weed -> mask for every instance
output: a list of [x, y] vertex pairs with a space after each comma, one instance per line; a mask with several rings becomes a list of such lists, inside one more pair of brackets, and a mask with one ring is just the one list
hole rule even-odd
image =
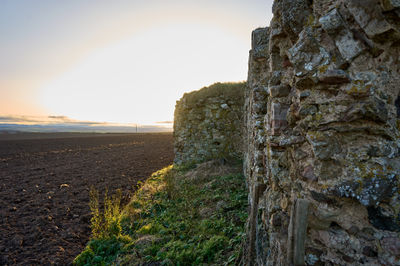
[[92, 216], [91, 220], [91, 224], [92, 236], [96, 238], [100, 236], [102, 231], [102, 218], [100, 213], [99, 196], [98, 190], [97, 190], [93, 187], [91, 187], [89, 192], [90, 202], [89, 200], [89, 205], [91, 212]]
[[101, 210], [99, 202], [99, 194], [97, 190], [92, 186], [89, 193], [90, 197], [89, 205], [92, 215], [91, 221], [92, 237], [95, 238], [105, 238], [110, 237], [114, 235], [117, 236], [120, 234], [121, 228], [119, 222], [121, 211], [120, 205], [122, 197], [121, 190], [116, 190], [115, 194], [110, 197], [108, 195], [108, 190], [107, 188], [104, 196], [103, 213]]
[[121, 235], [120, 217], [121, 213], [121, 207], [120, 207], [122, 195], [120, 190], [116, 190], [115, 194], [110, 197], [108, 195], [108, 188], [106, 191], [104, 197], [104, 202], [103, 206], [100, 206], [99, 199], [99, 192], [92, 186], [89, 192], [90, 200], [89, 205], [92, 215], [91, 221], [92, 239], [88, 244], [84, 251], [74, 259], [73, 263], [76, 265], [104, 265], [114, 260], [118, 254], [122, 251], [125, 245], [131, 242], [131, 237]]

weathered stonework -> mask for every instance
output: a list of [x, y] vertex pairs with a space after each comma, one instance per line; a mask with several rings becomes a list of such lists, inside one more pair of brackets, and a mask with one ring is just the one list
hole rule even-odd
[[200, 90], [185, 94], [176, 104], [175, 111], [174, 126], [175, 164], [188, 163], [195, 163], [205, 161], [211, 159], [242, 159], [242, 152], [243, 112], [245, 83], [217, 83]]
[[244, 170], [249, 188], [250, 210], [248, 228], [248, 242], [245, 259], [247, 265], [400, 265], [400, 24], [400, 2], [396, 0], [275, 0], [273, 7], [274, 16], [268, 28], [260, 28], [253, 31], [249, 63], [248, 88], [245, 94], [245, 141]]

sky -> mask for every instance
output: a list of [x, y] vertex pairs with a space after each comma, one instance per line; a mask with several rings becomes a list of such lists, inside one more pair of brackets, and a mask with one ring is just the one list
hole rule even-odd
[[185, 93], [218, 82], [246, 80], [248, 55], [252, 29], [267, 26], [272, 16], [271, 12], [272, 0], [119, 0], [71, 0], [67, 1], [43, 0], [0, 0], [0, 116], [7, 117], [38, 116], [63, 116], [76, 120], [123, 123], [153, 124], [158, 121], [172, 121], [176, 101]]

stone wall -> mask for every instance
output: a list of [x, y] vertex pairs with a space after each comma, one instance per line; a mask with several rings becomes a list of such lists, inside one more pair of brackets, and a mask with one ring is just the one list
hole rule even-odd
[[274, 265], [400, 265], [400, 203], [399, 190], [400, 168], [400, 33], [400, 2], [395, 0], [280, 0], [274, 2], [273, 9], [274, 16], [269, 27], [256, 29], [252, 34], [252, 46], [249, 62], [248, 88], [246, 92], [245, 117], [246, 128], [244, 164], [249, 190], [250, 209], [246, 258], [246, 264]]
[[217, 158], [226, 159], [242, 159], [242, 153], [243, 111], [244, 99], [244, 93], [246, 84], [244, 83], [217, 83], [193, 92], [187, 93], [176, 103], [174, 119], [175, 157], [175, 163], [179, 164], [184, 163], [195, 163]]

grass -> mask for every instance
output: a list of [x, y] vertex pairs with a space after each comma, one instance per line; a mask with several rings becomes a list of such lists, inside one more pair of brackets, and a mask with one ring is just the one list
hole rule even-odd
[[189, 93], [185, 93], [182, 98], [186, 98], [186, 102], [189, 106], [193, 106], [197, 104], [201, 100], [212, 98], [219, 96], [225, 99], [229, 99], [239, 104], [244, 102], [244, 93], [246, 85], [246, 82], [230, 82], [222, 83], [218, 82], [206, 87], [204, 87], [198, 90]]
[[[95, 226], [92, 218], [92, 229], [100, 228], [90, 241], [85, 249], [74, 261], [75, 265], [144, 265], [158, 262], [162, 265], [236, 265], [241, 256], [241, 243], [244, 236], [244, 225], [247, 218], [247, 196], [244, 179], [241, 173], [240, 167], [221, 165], [215, 162], [208, 162], [194, 168], [193, 166], [170, 166], [155, 173], [145, 182], [141, 186], [134, 196], [132, 201], [121, 211], [111, 211], [112, 215], [105, 219], [110, 219], [112, 226]], [[111, 200], [114, 209], [116, 201]], [[92, 210], [93, 214], [97, 212]]]

